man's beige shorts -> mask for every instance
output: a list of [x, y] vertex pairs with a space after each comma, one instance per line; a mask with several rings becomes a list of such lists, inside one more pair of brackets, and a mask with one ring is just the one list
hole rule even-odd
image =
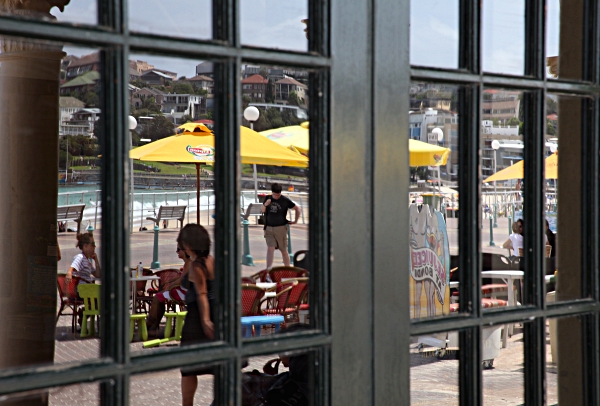
[[288, 225], [282, 225], [284, 226], [268, 227], [264, 230], [264, 237], [266, 241], [268, 247], [274, 247], [282, 251], [287, 251], [288, 241]]

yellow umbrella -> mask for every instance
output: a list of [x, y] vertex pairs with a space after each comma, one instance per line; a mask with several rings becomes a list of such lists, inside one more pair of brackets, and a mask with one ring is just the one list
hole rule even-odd
[[446, 164], [447, 159], [450, 152], [450, 149], [423, 142], [417, 140], [409, 139], [409, 154], [410, 158], [409, 163], [410, 167], [423, 166], [438, 166]]
[[[485, 183], [497, 181], [516, 179], [522, 179], [524, 176], [524, 165], [522, 160], [513, 165], [502, 170], [492, 175], [483, 181]], [[556, 152], [545, 159], [545, 179], [558, 179], [558, 152]]]
[[[186, 123], [178, 128], [185, 130], [182, 133], [167, 137], [137, 148], [130, 151], [130, 158], [146, 161], [190, 163], [196, 164], [197, 176], [197, 207], [199, 208], [200, 172], [200, 164], [214, 163], [214, 135], [207, 127], [200, 123]], [[308, 158], [281, 146], [267, 139], [256, 132], [246, 127], [241, 127], [240, 142], [240, 154], [243, 163], [281, 166], [308, 167]], [[199, 210], [197, 214], [199, 223]]]
[[308, 156], [309, 144], [309, 129], [301, 125], [296, 125], [294, 126], [290, 126], [273, 129], [260, 132], [260, 134], [284, 147], [294, 150], [294, 149], [303, 154]]

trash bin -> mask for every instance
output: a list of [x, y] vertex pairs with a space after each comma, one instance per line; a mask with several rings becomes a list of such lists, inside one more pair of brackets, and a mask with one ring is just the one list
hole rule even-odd
[[440, 203], [442, 195], [433, 193], [425, 193], [421, 195], [423, 199], [423, 204], [427, 204], [431, 207], [435, 208], [436, 210], [440, 211]]
[[[557, 336], [557, 319], [553, 318], [548, 319], [549, 323], [550, 342], [551, 350], [552, 363], [558, 364]], [[546, 299], [546, 304], [555, 302], [555, 291], [547, 292]]]

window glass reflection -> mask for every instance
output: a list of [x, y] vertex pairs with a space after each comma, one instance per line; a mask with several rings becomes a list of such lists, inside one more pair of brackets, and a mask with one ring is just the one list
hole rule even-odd
[[459, 16], [459, 5], [457, 0], [410, 0], [410, 64], [415, 65], [428, 66], [444, 68], [458, 68]]
[[410, 287], [411, 317], [415, 319], [448, 315], [457, 312], [459, 307], [458, 298], [460, 280], [458, 234], [459, 201], [458, 188], [459, 157], [458, 153], [458, 136], [459, 116], [457, 112], [458, 86], [432, 83], [415, 83], [411, 83], [410, 96], [411, 108], [409, 114], [410, 187], [408, 199], [410, 220], [410, 228], [411, 274], [409, 279]]
[[128, 5], [129, 27], [131, 31], [175, 37], [180, 37], [202, 39], [210, 39], [212, 35], [212, 3], [208, 0], [181, 0], [174, 2], [165, 2], [158, 0], [129, 0]]
[[[157, 348], [207, 342], [220, 337], [219, 332], [214, 330], [215, 315], [220, 313], [215, 287], [215, 280], [220, 272], [214, 268], [214, 171], [215, 145], [214, 120], [216, 116], [214, 100], [214, 64], [209, 61], [198, 61], [133, 53], [130, 60], [130, 100], [132, 148], [130, 155], [133, 168], [133, 196], [130, 217], [133, 232], [130, 238], [132, 319], [141, 317], [141, 321], [134, 324], [135, 333], [131, 345], [132, 351], [152, 351]], [[160, 243], [153, 238], [155, 234], [159, 236]]]
[[[245, 64], [242, 76], [242, 106], [244, 114], [240, 136], [242, 169], [240, 205], [242, 209], [243, 240], [242, 265], [242, 320], [244, 337], [248, 338], [260, 336], [262, 332], [278, 330], [280, 325], [285, 328], [291, 323], [309, 323], [309, 277], [308, 228], [310, 187], [308, 183], [310, 135], [311, 131], [308, 113], [309, 97], [309, 72], [305, 69], [285, 67]], [[257, 319], [261, 316], [270, 316], [262, 325]]]
[[487, 88], [483, 92], [481, 131], [480, 137], [482, 182], [480, 201], [481, 205], [481, 250], [482, 306], [484, 310], [508, 306], [514, 306], [522, 302], [520, 295], [523, 272], [520, 261], [523, 256], [523, 234], [525, 227], [523, 212], [524, 201], [522, 192], [523, 184], [523, 162], [524, 140], [521, 107], [524, 92], [516, 90], [497, 89]]
[[240, 27], [241, 43], [245, 45], [273, 48], [305, 52], [308, 48], [307, 35], [306, 31], [308, 24], [308, 0], [298, 0], [281, 2], [276, 0], [263, 0], [259, 1], [240, 1]]
[[245, 360], [242, 372], [242, 405], [259, 405], [264, 404], [309, 406], [314, 393], [314, 388], [312, 384], [315, 369], [318, 365], [312, 352], [296, 351], [255, 357]]
[[482, 27], [483, 31], [483, 54], [482, 63], [484, 71], [522, 75], [524, 71], [525, 19], [524, 20], [525, 6], [524, 0], [484, 0], [482, 9], [483, 19]]

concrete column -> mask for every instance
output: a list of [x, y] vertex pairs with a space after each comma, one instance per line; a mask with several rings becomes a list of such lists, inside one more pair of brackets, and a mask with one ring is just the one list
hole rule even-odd
[[3, 311], [3, 327], [0, 331], [0, 369], [53, 362], [56, 306], [56, 226], [59, 107], [59, 84], [60, 64], [64, 54], [61, 46], [38, 43], [16, 38], [0, 38], [0, 231], [0, 307]]

